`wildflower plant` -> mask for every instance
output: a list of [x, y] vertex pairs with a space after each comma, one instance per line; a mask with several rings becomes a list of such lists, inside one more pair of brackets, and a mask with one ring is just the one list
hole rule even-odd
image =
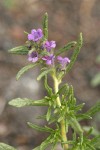
[[[71, 69], [76, 60], [77, 57], [79, 53], [83, 43], [82, 33], [81, 32], [77, 41], [73, 41], [69, 43], [61, 48], [57, 50], [55, 50], [56, 46], [56, 42], [52, 40], [53, 41], [48, 41], [48, 15], [49, 14], [45, 13], [43, 21], [43, 30], [41, 29], [32, 29], [31, 33], [26, 33], [27, 35], [27, 40], [24, 46], [22, 46], [16, 47], [8, 51], [13, 54], [26, 55], [27, 55], [27, 60], [25, 61], [29, 61], [29, 64], [21, 69], [18, 73], [16, 77], [17, 80], [26, 72], [30, 69], [33, 69], [34, 67], [41, 66], [40, 74], [37, 78], [37, 80], [45, 79], [44, 80], [44, 85], [47, 92], [47, 95], [42, 99], [38, 100], [34, 100], [26, 98], [17, 98], [10, 101], [9, 104], [10, 105], [17, 107], [34, 106], [45, 106], [48, 108], [46, 114], [38, 117], [41, 119], [45, 119], [47, 121], [47, 125], [41, 126], [39, 126], [30, 122], [27, 123], [29, 127], [34, 129], [40, 132], [45, 132], [49, 133], [49, 136], [37, 147], [32, 150], [43, 150], [48, 149], [49, 145], [51, 150], [56, 150], [56, 146], [60, 143], [62, 147], [63, 150], [94, 150], [98, 149], [98, 146], [100, 148], [99, 142], [99, 138], [100, 138], [99, 134], [91, 136], [93, 129], [91, 126], [87, 131], [80, 125], [80, 121], [86, 119], [91, 119], [92, 114], [93, 115], [100, 110], [100, 104], [99, 102], [94, 106], [87, 111], [88, 112], [82, 113], [81, 111], [84, 105], [84, 103], [80, 104], [77, 104], [77, 101], [75, 97], [73, 86], [62, 82], [63, 78]], [[0, 143], [0, 150], [17, 150], [11, 146], [8, 145], [3, 143]], [[71, 58], [61, 56], [62, 53], [69, 51], [69, 50], [73, 50], [73, 52]], [[51, 88], [48, 83], [48, 77], [49, 77], [51, 76], [53, 84], [54, 84], [54, 88]], [[69, 141], [67, 136], [69, 131], [69, 128], [73, 129], [72, 130], [72, 134]], [[53, 129], [49, 125], [53, 123], [55, 125]]]

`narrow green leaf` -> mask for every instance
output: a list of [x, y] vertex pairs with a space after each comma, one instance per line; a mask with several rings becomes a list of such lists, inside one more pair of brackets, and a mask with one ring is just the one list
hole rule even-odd
[[34, 150], [40, 150], [40, 146], [35, 147], [37, 148], [31, 149]]
[[73, 141], [76, 141], [76, 132], [74, 130], [72, 137], [73, 137]]
[[75, 142], [73, 141], [69, 141], [63, 142], [63, 141], [60, 143], [65, 144], [73, 144]]
[[87, 130], [87, 135], [89, 135], [93, 134], [93, 132], [97, 134], [98, 134], [96, 130], [95, 132], [95, 129], [92, 127], [85, 126], [82, 128], [86, 130], [85, 131]]
[[32, 123], [28, 122], [27, 121], [28, 126], [36, 130], [43, 132], [50, 132], [50, 133], [54, 130], [52, 129], [48, 127], [49, 128], [43, 127], [41, 127]]
[[48, 102], [44, 99], [38, 100], [33, 100], [25, 98], [24, 99], [18, 98], [12, 100], [9, 102], [9, 106], [10, 105], [17, 107], [31, 106], [48, 106]]
[[36, 119], [46, 119], [46, 115], [38, 115], [40, 116], [36, 117]]
[[[64, 84], [59, 90], [57, 93], [58, 96], [58, 94], [64, 96], [64, 100], [66, 97], [67, 95], [68, 97], [69, 89], [70, 89], [68, 84]], [[62, 100], [62, 102], [63, 102], [63, 101]]]
[[92, 119], [92, 117], [86, 114], [77, 114], [76, 116], [78, 121], [80, 121], [86, 119]]
[[44, 39], [47, 40], [48, 38], [48, 14], [46, 12], [43, 19], [43, 29]]
[[49, 73], [53, 70], [51, 67], [50, 69], [43, 71], [37, 78], [37, 80], [39, 80], [43, 77]]
[[14, 148], [13, 147], [6, 144], [0, 142], [0, 150], [18, 150]]
[[28, 54], [29, 51], [27, 47], [25, 46], [19, 46], [14, 48], [13, 48], [9, 50], [8, 51], [8, 52], [13, 54], [24, 55]]
[[97, 150], [99, 150], [100, 146], [100, 135], [96, 136], [91, 140], [91, 145], [92, 145], [97, 148], [99, 149]]
[[51, 116], [48, 124], [53, 124], [51, 123], [56, 122], [56, 117], [52, 116], [52, 118]]
[[95, 87], [100, 85], [100, 72], [96, 74], [93, 78], [91, 82], [91, 84], [94, 88]]
[[100, 112], [100, 101], [99, 101], [84, 114], [92, 116], [94, 115], [98, 112]]
[[51, 113], [51, 107], [49, 107], [47, 112], [46, 117], [47, 121], [51, 120], [50, 119]]
[[29, 64], [21, 69], [17, 74], [16, 77], [17, 80], [26, 72], [30, 69], [36, 66], [38, 63], [32, 63], [34, 64]]
[[71, 58], [71, 61], [66, 69], [66, 72], [69, 72], [74, 64], [79, 53], [83, 43], [82, 33], [80, 33], [79, 39], [76, 45], [76, 47]]
[[52, 139], [51, 134], [46, 140], [42, 142], [40, 146], [40, 150], [46, 150], [46, 149], [50, 144], [52, 141]]
[[69, 50], [74, 47], [77, 43], [76, 41], [73, 41], [69, 43], [62, 48], [57, 51], [55, 55], [56, 56], [57, 56], [63, 53], [64, 52], [68, 51]]
[[76, 106], [75, 107], [75, 111], [77, 111], [82, 110], [82, 109], [85, 104], [86, 103], [81, 103], [83, 104], [80, 104]]
[[96, 150], [92, 145], [87, 143], [88, 144], [86, 144], [89, 149], [87, 150]]
[[73, 118], [71, 116], [69, 122], [71, 126], [74, 130], [76, 133], [81, 134], [83, 133], [83, 131], [79, 123], [76, 118]]
[[86, 136], [92, 135], [95, 136], [99, 135], [99, 134], [98, 130], [94, 129], [93, 127], [87, 126], [83, 126], [83, 130], [86, 132]]
[[56, 150], [56, 148], [58, 141], [55, 141], [52, 145], [51, 150]]
[[61, 116], [58, 120], [59, 123], [62, 119], [63, 121], [63, 116]]
[[62, 86], [57, 93], [58, 94], [63, 94], [64, 91], [68, 88], [68, 84], [66, 84], [62, 85]]
[[69, 89], [69, 95], [73, 95], [72, 96], [74, 95], [74, 90], [72, 84]]
[[69, 96], [70, 86], [66, 84], [66, 86], [65, 91], [64, 89], [62, 94], [65, 96], [63, 97], [65, 97]]
[[47, 75], [45, 75], [45, 81], [44, 82], [45, 88], [47, 91], [49, 96], [50, 96], [54, 93], [52, 93], [52, 88], [50, 88], [47, 82]]

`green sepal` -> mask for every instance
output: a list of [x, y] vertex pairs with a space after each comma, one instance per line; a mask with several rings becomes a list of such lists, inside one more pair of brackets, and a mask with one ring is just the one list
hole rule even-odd
[[29, 33], [25, 31], [23, 32], [28, 35]]
[[78, 40], [76, 45], [75, 48], [75, 49], [71, 58], [71, 60], [69, 64], [66, 69], [66, 73], [69, 72], [74, 64], [79, 53], [83, 43], [83, 40], [82, 33], [80, 33], [79, 40]]
[[27, 122], [28, 126], [38, 131], [45, 132], [49, 132], [50, 133], [54, 131], [54, 130], [50, 128], [45, 126], [46, 127], [42, 127], [29, 122]]
[[9, 105], [11, 105], [15, 107], [19, 107], [30, 106], [48, 106], [48, 102], [44, 99], [38, 100], [33, 100], [25, 98], [21, 99], [23, 98], [18, 98], [11, 100], [9, 103]]
[[21, 55], [27, 55], [29, 51], [27, 47], [25, 46], [20, 46], [13, 48], [7, 51], [9, 52], [9, 53]]
[[48, 69], [40, 73], [40, 74], [37, 78], [37, 80], [39, 80], [43, 77], [49, 73], [53, 71], [53, 69], [51, 68], [49, 69]]
[[17, 80], [26, 72], [30, 69], [36, 66], [37, 64], [38, 66], [38, 63], [34, 63], [32, 64], [28, 64], [28, 65], [23, 67], [17, 74], [16, 77]]
[[50, 53], [46, 51], [42, 51], [41, 54], [41, 56], [45, 56], [45, 55], [49, 56], [50, 54]]
[[44, 14], [43, 23], [43, 28], [44, 40], [47, 40], [48, 38], [48, 14], [46, 13]]
[[4, 143], [1, 143], [0, 141], [0, 150], [18, 150], [14, 148], [13, 147], [8, 145]]
[[69, 43], [62, 48], [57, 51], [55, 55], [56, 56], [57, 56], [63, 53], [64, 52], [68, 51], [69, 50], [74, 47], [77, 43], [76, 41], [73, 41]]

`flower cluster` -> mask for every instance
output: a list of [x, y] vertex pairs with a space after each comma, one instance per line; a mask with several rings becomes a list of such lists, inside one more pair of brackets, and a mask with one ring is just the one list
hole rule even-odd
[[[28, 40], [34, 43], [32, 44], [36, 46], [41, 49], [38, 50], [35, 46], [35, 51], [34, 49], [30, 51], [29, 52], [28, 56], [28, 60], [35, 63], [36, 62], [40, 59], [46, 62], [47, 65], [53, 65], [55, 60], [56, 59], [57, 59], [59, 64], [60, 64], [61, 68], [65, 68], [68, 63], [70, 63], [70, 62], [69, 58], [65, 57], [64, 58], [60, 56], [56, 57], [58, 58], [55, 57], [53, 49], [56, 47], [56, 42], [54, 41], [43, 41], [43, 33], [41, 29], [32, 29], [31, 32], [31, 34], [28, 34]], [[41, 54], [43, 51], [47, 53], [48, 54], [46, 54], [42, 56], [41, 55]]]

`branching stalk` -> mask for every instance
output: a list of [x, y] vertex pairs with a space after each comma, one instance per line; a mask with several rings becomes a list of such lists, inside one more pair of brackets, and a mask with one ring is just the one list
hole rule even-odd
[[[66, 142], [67, 141], [66, 128], [65, 124], [65, 120], [64, 119], [60, 121], [61, 133], [62, 138], [63, 142]], [[57, 93], [59, 89], [59, 82], [57, 78], [56, 79], [56, 75], [53, 76], [54, 83], [54, 87], [55, 93]], [[61, 107], [61, 101], [59, 95], [56, 100], [57, 106], [60, 107]], [[68, 144], [63, 144], [63, 146], [64, 150], [67, 150], [68, 148]]]

